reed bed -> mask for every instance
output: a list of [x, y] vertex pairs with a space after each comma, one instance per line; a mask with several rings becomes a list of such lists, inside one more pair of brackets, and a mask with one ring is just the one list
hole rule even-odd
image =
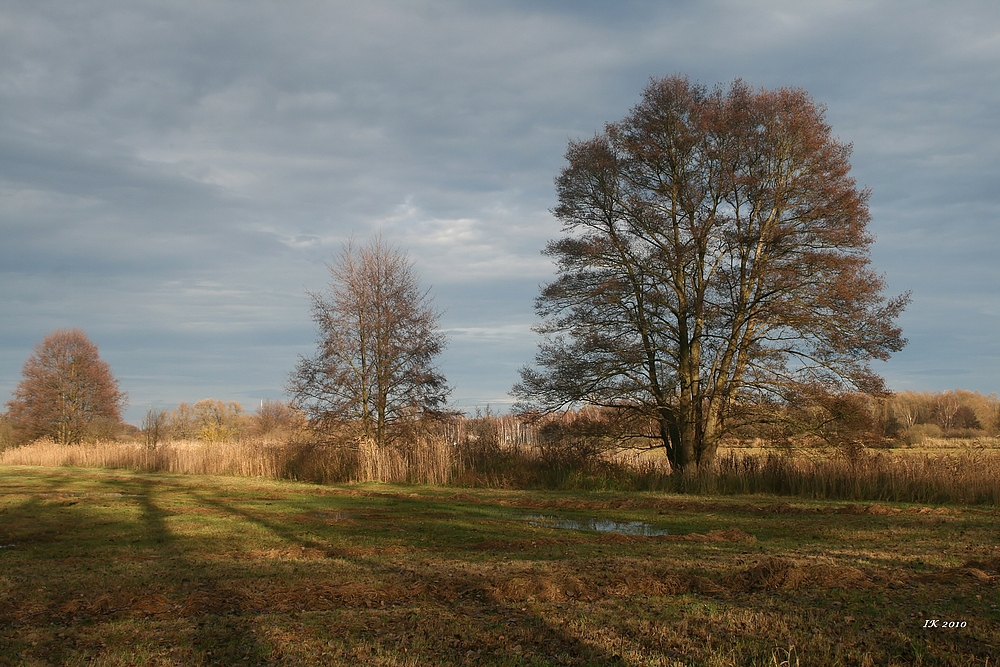
[[673, 475], [661, 452], [616, 451], [585, 458], [529, 445], [519, 434], [508, 446], [489, 439], [467, 437], [460, 442], [440, 435], [417, 436], [401, 444], [379, 447], [367, 440], [335, 444], [312, 441], [270, 441], [256, 438], [229, 442], [170, 441], [151, 448], [135, 442], [101, 442], [66, 446], [43, 440], [0, 452], [0, 465], [61, 466], [131, 469], [141, 471], [257, 477], [325, 483], [379, 482], [531, 489], [550, 488], [625, 491], [660, 491], [695, 494], [767, 494], [841, 500], [1000, 505], [1000, 454], [991, 449], [973, 449], [935, 456], [910, 453], [857, 451], [852, 453], [811, 456], [798, 452], [726, 450], [709, 470]]
[[65, 467], [91, 467], [158, 472], [273, 478], [323, 483], [366, 482], [448, 484], [455, 471], [454, 448], [440, 439], [417, 438], [406, 446], [379, 447], [370, 441], [342, 444], [248, 439], [235, 441], [207, 442], [189, 440], [162, 442], [151, 448], [139, 442], [102, 441], [64, 446], [45, 439], [0, 452], [0, 465], [19, 465]]
[[848, 456], [812, 457], [772, 453], [760, 455], [730, 453], [722, 456], [708, 474], [671, 478], [673, 489], [682, 492], [736, 494], [771, 494], [823, 499], [831, 498], [850, 500], [996, 505], [1000, 504], [1000, 454], [987, 450], [970, 450], [959, 453], [935, 456], [915, 454], [905, 456], [864, 451]]
[[43, 439], [32, 443], [0, 452], [0, 465], [62, 466], [69, 467], [94, 467], [116, 469], [129, 469], [150, 472], [232, 475], [237, 476], [282, 478], [284, 444], [248, 441], [223, 442], [176, 441], [149, 447], [137, 442], [101, 441], [68, 445], [58, 444], [50, 440]]

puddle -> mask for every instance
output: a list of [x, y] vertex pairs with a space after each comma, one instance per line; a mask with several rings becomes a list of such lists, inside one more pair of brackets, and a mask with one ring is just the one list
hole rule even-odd
[[591, 518], [564, 518], [548, 516], [535, 515], [524, 518], [529, 525], [547, 528], [617, 533], [626, 535], [643, 536], [650, 537], [654, 536], [669, 535], [669, 530], [657, 528], [647, 523], [638, 521], [630, 522], [617, 522], [605, 519]]

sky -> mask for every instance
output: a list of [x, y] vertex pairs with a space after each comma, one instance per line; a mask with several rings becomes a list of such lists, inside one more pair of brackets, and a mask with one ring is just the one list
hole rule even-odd
[[285, 398], [284, 385], [298, 357], [316, 350], [307, 291], [324, 288], [328, 264], [346, 239], [381, 235], [407, 252], [439, 310], [450, 344], [440, 360], [457, 409], [507, 409], [512, 385], [537, 348], [533, 299], [555, 273], [541, 248], [559, 233], [553, 184], [569, 141], [588, 138], [629, 113], [650, 80], [679, 73], [708, 86], [740, 79], [757, 88], [800, 87], [824, 105], [835, 136], [853, 145], [852, 174], [871, 194], [874, 267], [885, 275], [889, 296], [911, 290], [912, 302], [899, 321], [910, 344], [877, 369], [895, 390], [1000, 389], [1000, 2], [984, 1], [846, 0], [505, 1], [283, 1], [0, 0], [0, 404], [10, 398], [34, 345], [55, 328], [80, 327], [90, 336], [130, 397], [126, 419], [137, 424], [147, 409], [210, 398], [239, 401], [251, 411], [263, 399]]

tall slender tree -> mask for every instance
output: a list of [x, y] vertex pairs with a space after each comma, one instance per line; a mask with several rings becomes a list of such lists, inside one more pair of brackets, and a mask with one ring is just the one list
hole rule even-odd
[[563, 222], [564, 237], [550, 242], [544, 252], [557, 261], [558, 279], [544, 287], [536, 302], [542, 339], [535, 369], [526, 367], [513, 391], [522, 409], [554, 410], [579, 402], [613, 407], [643, 415], [658, 424], [658, 438], [675, 469], [712, 463], [720, 438], [753, 415], [752, 406], [844, 389], [879, 392], [885, 385], [869, 364], [901, 349], [905, 342], [894, 323], [909, 297], [884, 298], [884, 281], [870, 266], [868, 191], [859, 189], [849, 174], [851, 147], [835, 139], [820, 107], [801, 89], [754, 90], [740, 81], [710, 90], [676, 76], [652, 81], [631, 114], [592, 139], [570, 142], [566, 166], [556, 180], [558, 204], [553, 213]]
[[22, 368], [23, 378], [15, 390], [13, 399], [8, 402], [8, 419], [14, 424], [20, 439], [32, 439], [46, 436], [65, 444], [79, 442], [87, 435], [88, 429], [101, 420], [118, 423], [127, 400], [107, 363], [100, 358], [97, 347], [80, 328], [57, 330], [46, 336], [37, 346]]
[[315, 423], [357, 424], [362, 434], [381, 445], [391, 440], [396, 426], [442, 408], [450, 390], [434, 363], [447, 341], [438, 326], [439, 314], [433, 307], [429, 292], [423, 289], [407, 255], [378, 236], [360, 248], [351, 240], [343, 246], [335, 264], [328, 266], [331, 279], [326, 291], [311, 294], [313, 317], [319, 332], [318, 352], [313, 357], [301, 358], [290, 378], [288, 389], [296, 402]]

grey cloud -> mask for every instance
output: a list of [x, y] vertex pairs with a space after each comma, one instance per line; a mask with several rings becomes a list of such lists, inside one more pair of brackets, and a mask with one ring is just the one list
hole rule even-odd
[[32, 342], [55, 326], [85, 326], [102, 345], [136, 401], [244, 398], [267, 387], [278, 394], [297, 353], [308, 352], [313, 337], [304, 290], [323, 286], [324, 265], [346, 237], [380, 231], [409, 250], [426, 283], [433, 285], [453, 342], [443, 362], [461, 405], [500, 401], [534, 350], [532, 299], [552, 267], [538, 252], [559, 230], [548, 212], [567, 139], [586, 137], [627, 113], [650, 77], [682, 72], [709, 85], [742, 77], [754, 86], [803, 86], [828, 107], [828, 118], [839, 137], [852, 142], [858, 183], [871, 186], [876, 265], [895, 292], [913, 289], [914, 301], [904, 320], [912, 346], [885, 366], [887, 376], [937, 389], [943, 376], [918, 373], [919, 368], [975, 368], [969, 389], [989, 390], [999, 368], [996, 344], [984, 339], [960, 348], [956, 331], [995, 329], [1000, 275], [989, 249], [996, 246], [1000, 89], [999, 7], [994, 2], [967, 2], [956, 8], [930, 2], [583, 2], [452, 3], [443, 1], [292, 3], [253, 2], [82, 3], [56, 0], [0, 7], [0, 277], [8, 337], [0, 336], [0, 393], [13, 389]]

